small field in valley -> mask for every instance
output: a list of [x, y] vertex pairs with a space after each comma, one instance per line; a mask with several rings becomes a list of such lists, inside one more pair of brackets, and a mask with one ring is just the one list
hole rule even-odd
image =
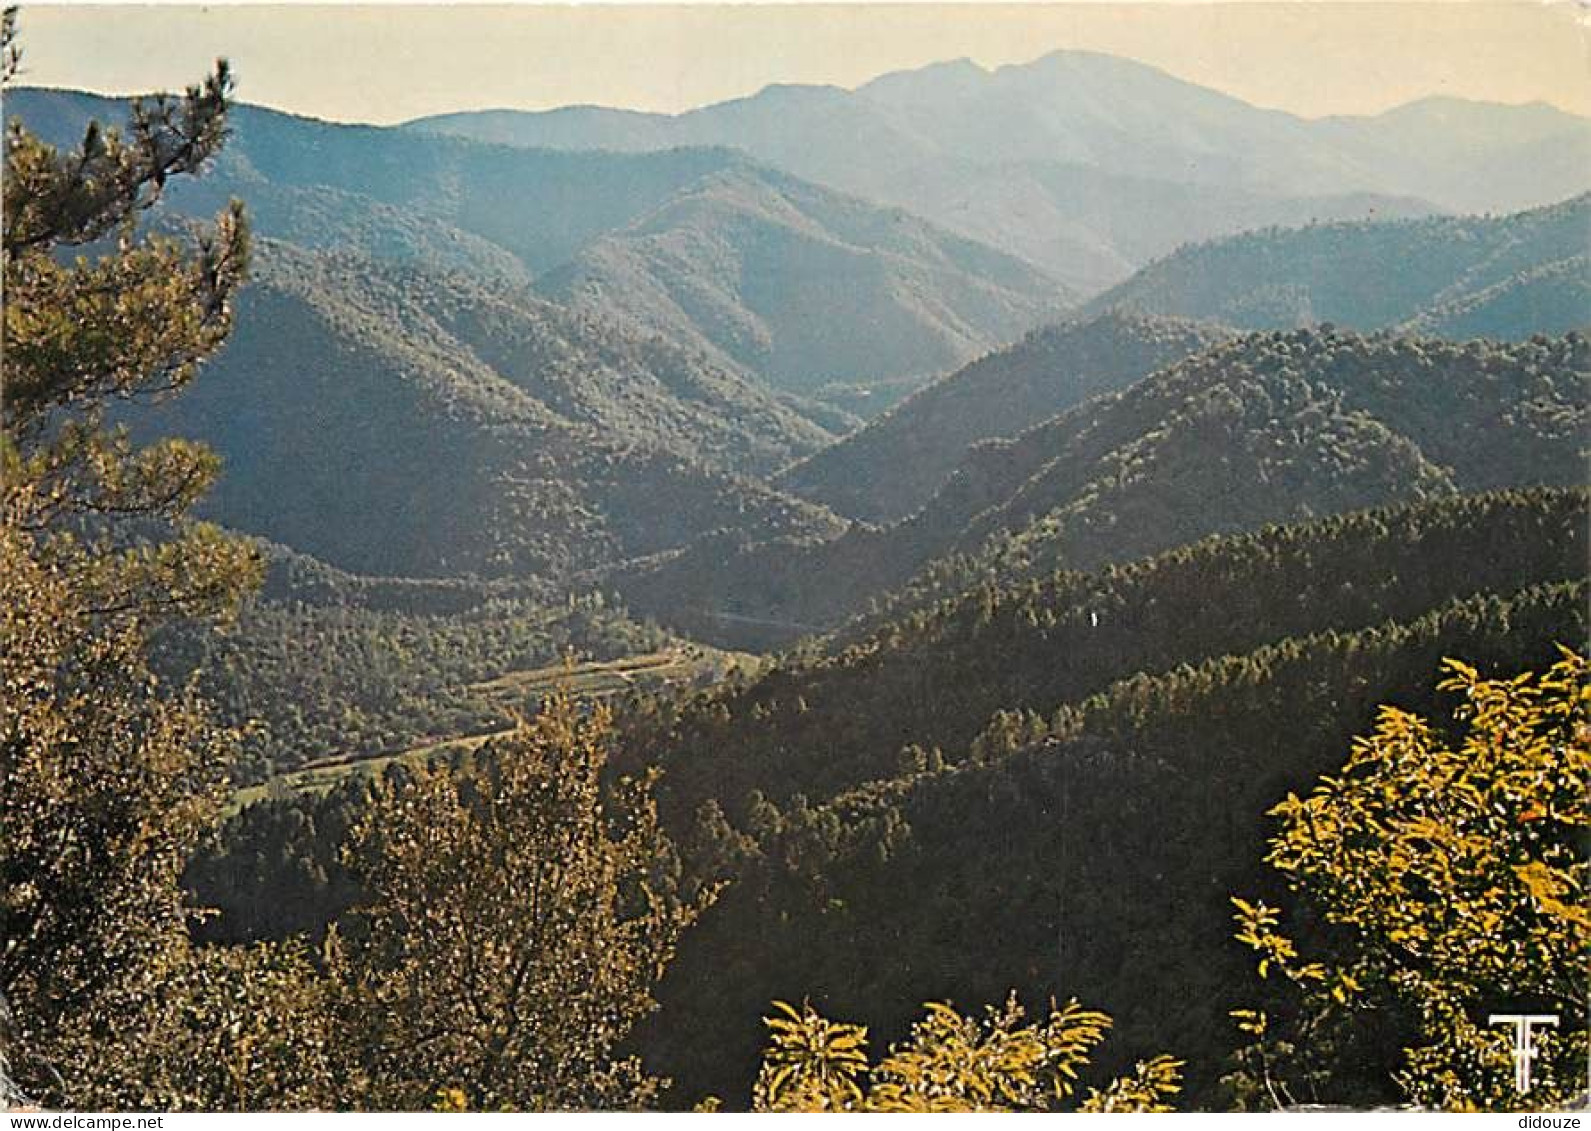
[[513, 729], [512, 716], [532, 714], [543, 697], [564, 686], [581, 699], [593, 702], [633, 692], [650, 692], [666, 687], [712, 682], [735, 668], [756, 666], [757, 657], [746, 653], [724, 651], [693, 644], [680, 644], [656, 651], [612, 660], [564, 663], [507, 672], [491, 680], [468, 685], [463, 690], [496, 703], [503, 709], [502, 725], [477, 733], [434, 736], [403, 749], [322, 759], [235, 792], [228, 810], [235, 811], [274, 793], [325, 793], [350, 773], [378, 774], [395, 761], [420, 765], [431, 759], [472, 751]]

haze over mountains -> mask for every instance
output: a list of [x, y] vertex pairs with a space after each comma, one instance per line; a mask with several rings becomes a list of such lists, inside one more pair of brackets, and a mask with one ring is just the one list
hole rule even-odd
[[765, 169], [745, 167], [710, 174], [625, 228], [592, 241], [570, 263], [542, 277], [538, 290], [580, 309], [618, 317], [761, 375], [777, 387], [805, 393], [836, 380], [888, 379], [950, 368], [990, 340], [1006, 340], [1071, 305], [1077, 296], [1024, 261], [943, 231], [897, 209], [883, 209]]
[[[553, 297], [597, 287], [613, 288], [612, 302], [580, 302], [654, 330], [661, 328], [754, 376], [806, 388], [839, 375], [867, 378], [927, 374], [958, 363], [1058, 313], [1076, 296], [1022, 262], [907, 216], [795, 180], [723, 148], [632, 155], [518, 150], [378, 128], [329, 124], [244, 106], [234, 114], [232, 140], [206, 179], [173, 187], [171, 208], [206, 215], [231, 195], [259, 201], [255, 222], [261, 233], [312, 248], [352, 248], [376, 257], [463, 270], [513, 286], [534, 279]], [[88, 118], [119, 116], [117, 103], [87, 95], [23, 89], [8, 94], [8, 108], [57, 145], [75, 145]], [[834, 345], [815, 340], [790, 311], [825, 312]], [[849, 300], [826, 310], [836, 293]]]
[[1582, 190], [1591, 150], [1591, 123], [1542, 105], [1505, 107], [1437, 97], [1373, 117], [1309, 120], [1258, 108], [1127, 59], [1063, 50], [1028, 63], [987, 71], [966, 59], [880, 77], [854, 91], [812, 86], [774, 86], [752, 96], [673, 116], [579, 107], [536, 113], [497, 110], [421, 118], [411, 128], [525, 146], [644, 152], [688, 145], [729, 145], [811, 180], [908, 208], [947, 227], [1029, 258], [1080, 289], [1097, 290], [1184, 242], [1266, 225], [1443, 211], [1508, 211], [1549, 203]]
[[[1065, 52], [990, 73], [964, 61], [883, 77], [855, 91], [789, 86], [671, 118], [579, 108], [542, 114], [470, 113], [394, 129], [335, 125], [242, 106], [215, 170], [170, 192], [166, 214], [204, 215], [241, 195], [266, 243], [232, 343], [210, 381], [162, 411], [161, 422], [214, 444], [231, 467], [208, 507], [219, 519], [361, 572], [606, 577], [655, 614], [692, 623], [703, 612], [827, 627], [947, 552], [967, 553], [1007, 521], [1019, 528], [1046, 508], [1003, 495], [1076, 442], [1037, 425], [1216, 345], [1230, 332], [1323, 322], [1452, 337], [1564, 332], [1584, 323], [1591, 195], [1509, 216], [1267, 226], [1278, 220], [1532, 202], [1570, 188], [1591, 124], [1550, 110], [1429, 102], [1374, 118], [1310, 122], [1254, 107], [1120, 59]], [[57, 145], [73, 145], [88, 118], [117, 116], [117, 104], [85, 94], [23, 89], [8, 93], [7, 109]], [[853, 436], [854, 417], [822, 399], [834, 386], [929, 380], [950, 373]], [[1260, 230], [1182, 248], [1103, 294], [1087, 292], [1162, 250], [1228, 224]], [[868, 583], [827, 593], [778, 576], [829, 572]], [[1406, 484], [1448, 473], [1413, 456]], [[1509, 171], [1537, 151], [1552, 155], [1525, 177]], [[846, 528], [846, 519], [895, 524], [890, 533]], [[1017, 446], [974, 449], [1034, 429]], [[828, 548], [785, 553], [790, 538]]]

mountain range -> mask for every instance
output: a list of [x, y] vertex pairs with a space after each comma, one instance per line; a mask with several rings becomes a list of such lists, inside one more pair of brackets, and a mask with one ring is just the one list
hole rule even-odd
[[[1505, 215], [1319, 222], [1185, 242], [1233, 220], [1252, 227], [1335, 194], [1381, 213], [1529, 200], [1571, 184], [1587, 123], [1547, 109], [1425, 103], [1373, 118], [1310, 121], [1256, 108], [1122, 59], [1066, 52], [993, 72], [962, 62], [884, 77], [855, 91], [787, 86], [673, 118], [580, 108], [543, 114], [481, 112], [389, 128], [329, 124], [244, 105], [214, 169], [167, 192], [164, 223], [212, 213], [234, 194], [246, 198], [263, 241], [233, 340], [206, 381], [133, 425], [207, 440], [227, 462], [208, 515], [358, 573], [529, 577], [620, 592], [636, 611], [728, 645], [778, 645], [879, 608], [896, 616], [983, 579], [1122, 560], [1207, 534], [1433, 493], [1573, 479], [1584, 339], [1473, 351], [1438, 339], [1566, 334], [1584, 324], [1591, 194]], [[1075, 229], [1113, 242], [1122, 269], [1181, 242], [1111, 289], [1089, 296], [1027, 242], [958, 235], [928, 186], [972, 169], [1003, 192], [1037, 177]], [[124, 112], [118, 102], [70, 92], [17, 89], [6, 107], [53, 143], [72, 145], [87, 120]], [[997, 194], [963, 200], [968, 215], [1048, 240], [1036, 214]], [[852, 413], [872, 387], [921, 389], [863, 427]], [[1265, 334], [1320, 323], [1407, 335], [1396, 341], [1320, 332]], [[1534, 178], [1512, 176], [1509, 154], [1548, 153]], [[1098, 191], [1114, 219], [1065, 195]], [[1439, 422], [1411, 410], [1422, 403], [1457, 414]]]
[[[1080, 297], [1029, 264], [911, 215], [805, 182], [726, 148], [695, 148], [640, 154], [517, 149], [396, 129], [326, 123], [242, 105], [232, 113], [230, 142], [205, 177], [171, 186], [165, 205], [184, 215], [211, 215], [233, 196], [248, 200], [259, 233], [314, 250], [354, 250], [372, 258], [461, 271], [511, 290], [526, 290], [663, 334], [749, 376], [799, 392], [836, 378], [927, 377], [952, 367], [1056, 315]], [[117, 120], [125, 105], [91, 95], [24, 88], [7, 92], [7, 111], [54, 145], [73, 147], [89, 119]]]
[[[835, 629], [857, 614], [886, 619], [957, 593], [980, 579], [1123, 560], [1212, 533], [1434, 493], [1576, 479], [1583, 454], [1578, 386], [1588, 373], [1584, 337], [1480, 345], [1406, 336], [1419, 324], [1407, 310], [1444, 308], [1429, 298], [1495, 291], [1493, 279], [1563, 271], [1577, 280], [1575, 235], [1587, 198], [1495, 220], [1394, 222], [1241, 235], [1155, 263], [1087, 314], [1033, 332], [921, 390], [869, 425], [839, 438], [729, 360], [626, 316], [443, 270], [267, 241], [233, 341], [203, 385], [159, 410], [158, 427], [205, 439], [224, 454], [229, 472], [206, 505], [212, 517], [359, 571], [383, 574], [527, 574], [620, 593], [635, 611], [728, 647], [767, 647]], [[1400, 328], [1365, 338], [1329, 329], [1240, 333], [1221, 323], [1139, 312], [1167, 294], [1247, 293], [1274, 278], [1345, 297], [1378, 255], [1414, 300], [1369, 290], [1354, 309], [1367, 322]], [[1543, 326], [1540, 307], [1491, 307], [1507, 337]], [[1338, 251], [1295, 259], [1275, 249], [1319, 239]], [[1272, 309], [1259, 322], [1289, 326], [1297, 313]], [[1473, 229], [1486, 239], [1442, 238]]]
[[757, 94], [672, 116], [579, 106], [543, 112], [476, 111], [418, 119], [411, 129], [523, 146], [637, 152], [701, 145], [728, 145], [812, 181], [913, 210], [947, 227], [1028, 258], [1080, 290], [1099, 290], [1180, 244], [1258, 226], [1446, 211], [1510, 211], [1540, 205], [1583, 191], [1591, 158], [1591, 122], [1544, 105], [1502, 106], [1435, 97], [1374, 116], [1311, 120], [1260, 108], [1124, 58], [1062, 50], [1028, 63], [987, 70], [965, 59], [883, 76], [852, 91], [828, 86], [772, 86]]

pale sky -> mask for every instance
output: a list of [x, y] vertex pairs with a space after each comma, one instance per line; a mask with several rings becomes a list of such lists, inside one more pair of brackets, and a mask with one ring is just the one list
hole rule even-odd
[[1059, 48], [1082, 48], [1126, 56], [1255, 103], [1307, 115], [1375, 112], [1431, 93], [1515, 103], [1539, 100], [1591, 116], [1591, 0], [1533, 3], [1295, 0], [1291, 2], [818, 5], [427, 5], [26, 5], [20, 13], [25, 82], [121, 94], [182, 86], [203, 74], [214, 56], [228, 55], [239, 78], [239, 99], [329, 119], [389, 123], [435, 112], [490, 107], [537, 109], [584, 103], [671, 112], [751, 93], [772, 82], [829, 83], [851, 88], [881, 73], [964, 56], [986, 66], [1027, 61]]

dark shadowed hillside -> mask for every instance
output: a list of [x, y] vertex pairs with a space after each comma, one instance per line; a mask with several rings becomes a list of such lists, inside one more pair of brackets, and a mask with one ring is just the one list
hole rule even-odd
[[[1446, 656], [1464, 656], [1489, 674], [1541, 669], [1557, 659], [1559, 643], [1586, 639], [1585, 584], [1575, 581], [1513, 589], [1484, 593], [1349, 631], [1336, 628], [1177, 668], [1135, 675], [1021, 727], [995, 726], [981, 757], [945, 764], [931, 755], [903, 758], [899, 778], [854, 790], [825, 805], [796, 797], [779, 806], [760, 800], [732, 823], [709, 807], [700, 826], [703, 851], [739, 879], [687, 943], [661, 994], [663, 1008], [645, 1048], [681, 1082], [681, 1104], [707, 1092], [740, 1095], [754, 1072], [761, 1032], [745, 1018], [759, 1002], [805, 992], [828, 1014], [863, 1019], [882, 1040], [898, 1039], [923, 996], [982, 1002], [1014, 986], [1025, 1000], [1075, 997], [1100, 1004], [1116, 1021], [1112, 1068], [1172, 1047], [1187, 1061], [1189, 1107], [1218, 1107], [1230, 1102], [1218, 1084], [1237, 1039], [1229, 1011], [1256, 1001], [1252, 955], [1233, 939], [1231, 894], [1279, 900], [1276, 878], [1261, 862], [1273, 827], [1265, 809], [1342, 766], [1354, 736], [1367, 732], [1382, 701], [1435, 716], [1451, 708], [1425, 691]], [[1368, 1050], [1359, 1104], [1389, 1103], [1388, 1050]]]
[[1122, 1027], [1124, 1061], [1167, 1046], [1184, 1050], [1196, 1103], [1214, 1103], [1249, 960], [1231, 941], [1229, 894], [1270, 891], [1262, 869], [1267, 806], [1339, 765], [1382, 701], [1429, 711], [1428, 682], [1443, 657], [1458, 655], [1500, 672], [1551, 662], [1556, 643], [1584, 641], [1585, 491], [1534, 490], [1448, 498], [1206, 540], [1141, 562], [987, 588], [882, 626], [874, 636], [834, 656], [796, 659], [687, 703], [642, 703], [631, 719], [636, 750], [665, 764], [670, 813], [694, 827], [704, 866], [736, 876], [735, 885], [684, 950], [647, 1045], [687, 1086], [682, 1102], [704, 1091], [735, 1091], [753, 1066], [759, 1031], [741, 1018], [752, 1003], [805, 989], [827, 1008], [895, 1035], [917, 1007], [918, 990], [977, 1001], [1012, 983], [1028, 994], [1106, 1001]]
[[839, 513], [872, 522], [900, 520], [929, 500], [975, 442], [1016, 434], [1095, 395], [1117, 389], [1213, 344], [1227, 333], [1221, 327], [1111, 312], [1086, 322], [1071, 322], [1034, 331], [1009, 348], [992, 353], [923, 389], [863, 429], [818, 452], [781, 475], [778, 482], [797, 494], [825, 503]]
[[1182, 662], [1248, 651], [1268, 641], [1418, 614], [1449, 597], [1575, 577], [1586, 542], [1586, 496], [1580, 491], [1538, 490], [1441, 499], [1204, 540], [1154, 557], [1089, 573], [1058, 571], [1010, 585], [991, 584], [879, 624], [874, 632], [830, 656], [789, 659], [745, 687], [720, 689], [663, 716], [645, 748], [670, 769], [667, 789], [679, 798], [713, 797], [738, 810], [754, 790], [779, 801], [799, 792], [816, 801], [866, 781], [895, 776], [915, 747], [961, 761], [999, 710], [1014, 714], [994, 729], [1025, 726], [1026, 712], [1048, 717], [1060, 703], [1079, 701], [1138, 671], [1169, 670]]

